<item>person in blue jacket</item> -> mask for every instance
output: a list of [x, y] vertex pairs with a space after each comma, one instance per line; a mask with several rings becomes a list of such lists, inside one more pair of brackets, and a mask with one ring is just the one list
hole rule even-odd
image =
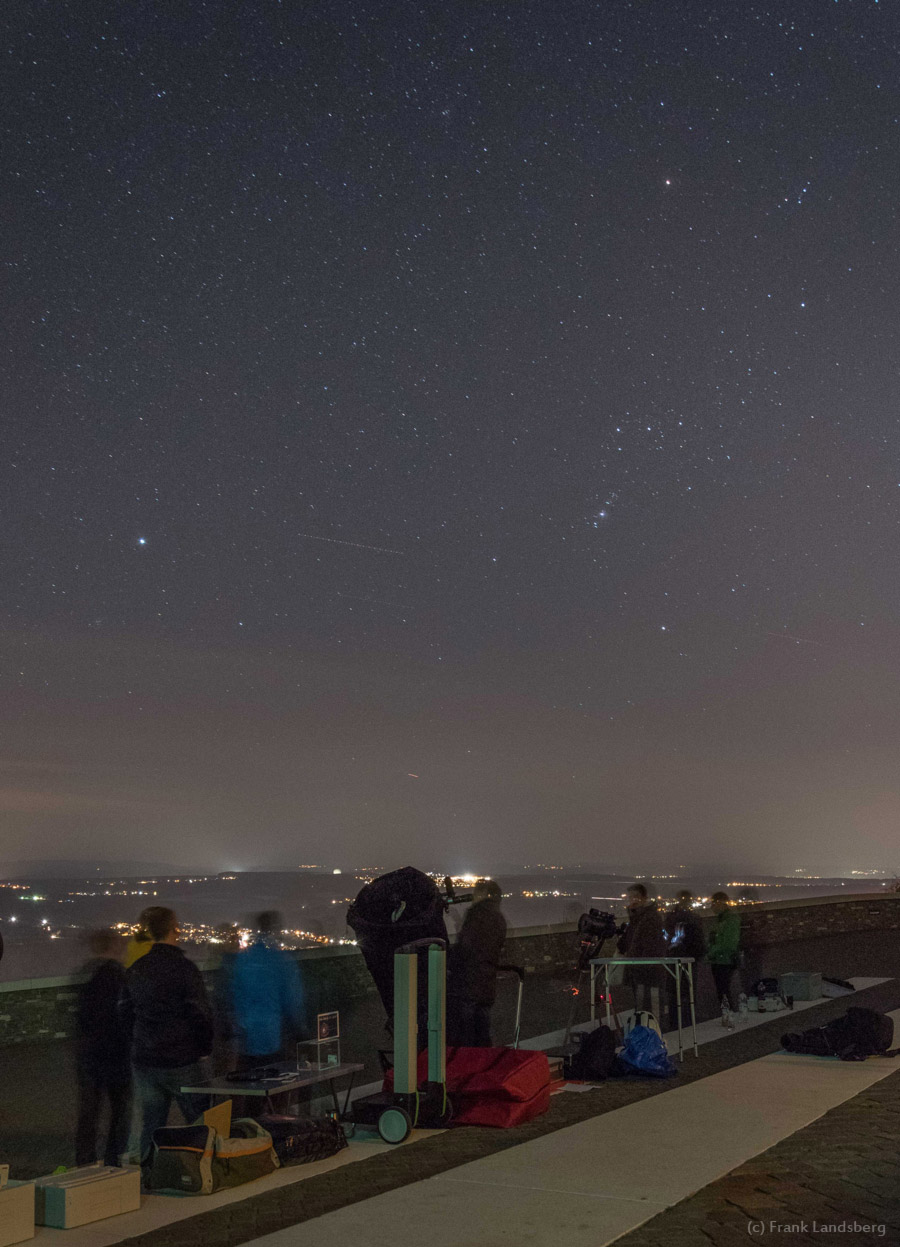
[[278, 947], [276, 936], [282, 925], [281, 915], [275, 911], [265, 911], [256, 919], [257, 937], [252, 944], [234, 956], [229, 973], [232, 1017], [240, 1048], [237, 1068], [245, 1070], [281, 1061], [286, 1030], [297, 1038], [302, 1026], [302, 999], [299, 972], [296, 959]]

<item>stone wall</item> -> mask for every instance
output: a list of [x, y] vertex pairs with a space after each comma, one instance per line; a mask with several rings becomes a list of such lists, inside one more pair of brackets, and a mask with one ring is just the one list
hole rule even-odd
[[787, 901], [742, 907], [742, 928], [744, 945], [750, 949], [821, 938], [825, 936], [870, 931], [900, 930], [900, 893], [889, 893], [819, 898], [815, 901]]
[[[78, 975], [53, 979], [39, 979], [0, 984], [0, 1045], [67, 1039], [72, 1035], [79, 982]], [[351, 1003], [374, 995], [374, 986], [361, 955], [355, 946], [303, 950], [297, 954], [306, 998], [311, 1012], [334, 1007], [335, 1002]], [[574, 926], [567, 924], [511, 930], [504, 952], [504, 961], [523, 966], [529, 974], [571, 971], [576, 941]], [[210, 993], [215, 993], [218, 966], [209, 960], [200, 964]]]
[[[865, 894], [742, 906], [743, 942], [752, 972], [773, 963], [772, 956], [779, 948], [843, 935], [900, 930], [900, 894]], [[0, 983], [0, 1045], [67, 1039], [71, 1037], [79, 978], [75, 977]], [[297, 954], [310, 1012], [350, 1004], [374, 996], [374, 988], [360, 952], [353, 946], [306, 950]], [[574, 924], [556, 924], [510, 930], [502, 960], [525, 968], [527, 975], [571, 977], [577, 954], [577, 936]], [[217, 970], [214, 963], [201, 965], [210, 991], [215, 991]]]

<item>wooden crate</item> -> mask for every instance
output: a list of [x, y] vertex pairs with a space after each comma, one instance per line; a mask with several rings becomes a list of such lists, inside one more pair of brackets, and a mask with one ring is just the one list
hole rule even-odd
[[140, 1208], [140, 1168], [135, 1166], [112, 1168], [96, 1164], [69, 1170], [62, 1174], [40, 1178], [35, 1181], [36, 1206], [35, 1217], [37, 1224], [62, 1229], [69, 1229]]
[[10, 1182], [0, 1189], [0, 1247], [8, 1247], [35, 1237], [35, 1188], [32, 1182]]

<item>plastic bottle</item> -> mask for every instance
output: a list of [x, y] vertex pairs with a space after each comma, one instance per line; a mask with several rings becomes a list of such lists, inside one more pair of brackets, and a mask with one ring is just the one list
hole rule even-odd
[[721, 1008], [722, 1012], [722, 1019], [721, 1023], [724, 1028], [730, 1029], [734, 1029], [734, 1021], [729, 1001], [727, 996], [723, 995]]
[[741, 1024], [746, 1024], [749, 1020], [749, 1008], [748, 999], [745, 992], [741, 991], [738, 1000], [738, 1010], [739, 1020]]

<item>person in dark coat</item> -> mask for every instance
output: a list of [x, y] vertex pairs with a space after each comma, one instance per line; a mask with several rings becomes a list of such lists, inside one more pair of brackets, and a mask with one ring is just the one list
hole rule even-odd
[[76, 1058], [78, 1105], [75, 1148], [77, 1166], [97, 1163], [100, 1117], [106, 1103], [109, 1119], [103, 1151], [103, 1164], [117, 1167], [128, 1143], [131, 1105], [131, 1070], [128, 1034], [120, 1018], [118, 1003], [125, 976], [120, 938], [107, 929], [94, 932], [89, 941], [92, 958], [83, 966], [87, 978], [79, 990], [76, 1012]]
[[[618, 951], [623, 957], [644, 958], [663, 958], [668, 956], [661, 915], [655, 903], [649, 900], [646, 887], [639, 882], [627, 888], [629, 920], [625, 930], [618, 942]], [[624, 983], [633, 990], [635, 1010], [649, 1010], [657, 1015], [661, 966], [625, 966]]]
[[466, 915], [455, 944], [451, 950], [448, 989], [448, 1042], [456, 1046], [491, 1047], [490, 1013], [496, 997], [496, 984], [502, 950], [506, 938], [507, 924], [500, 908], [502, 894], [499, 885], [491, 880], [475, 886], [475, 898]]
[[[705, 956], [706, 945], [701, 924], [693, 908], [693, 895], [684, 889], [676, 895], [674, 907], [664, 916], [664, 931], [668, 948], [668, 955], [674, 957], [692, 958], [695, 963], [692, 969], [695, 986], [697, 981], [696, 968]], [[678, 1026], [676, 985], [673, 977], [667, 975], [667, 1000], [669, 1023], [674, 1028]], [[686, 998], [683, 979], [682, 1014], [689, 1002]]]
[[208, 1106], [207, 1097], [182, 1093], [181, 1086], [204, 1083], [208, 1074], [206, 1063], [213, 1046], [212, 1011], [200, 971], [177, 946], [178, 926], [173, 910], [154, 906], [143, 915], [153, 943], [149, 951], [127, 970], [120, 1005], [123, 1022], [131, 1036], [131, 1054], [135, 1086], [141, 1113], [140, 1163], [145, 1167], [150, 1160], [154, 1130], [165, 1126], [173, 1099], [188, 1122], [194, 1121]]

